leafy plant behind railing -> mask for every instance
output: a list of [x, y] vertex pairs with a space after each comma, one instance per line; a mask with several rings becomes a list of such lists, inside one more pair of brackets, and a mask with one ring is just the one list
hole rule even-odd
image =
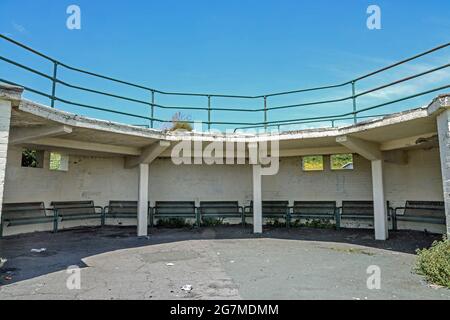
[[189, 131], [193, 131], [193, 129], [192, 125], [188, 122], [190, 118], [188, 115], [184, 115], [180, 112], [176, 112], [172, 117], [172, 120], [170, 128], [168, 128], [168, 131], [175, 131], [180, 130]]

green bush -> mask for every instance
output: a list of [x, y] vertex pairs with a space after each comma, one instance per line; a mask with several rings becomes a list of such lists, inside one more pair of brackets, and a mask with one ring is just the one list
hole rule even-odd
[[158, 227], [173, 228], [178, 228], [191, 227], [192, 225], [188, 223], [185, 219], [181, 218], [161, 218], [163, 219], [158, 219], [156, 226]]
[[274, 219], [268, 219], [265, 224], [266, 226], [271, 227], [278, 228], [282, 227], [286, 227], [286, 223], [284, 221], [280, 221], [280, 219], [272, 218]]
[[202, 225], [208, 227], [213, 227], [220, 226], [225, 224], [223, 218], [217, 218], [205, 217], [203, 218], [202, 219]]
[[336, 226], [328, 220], [324, 219], [311, 219], [313, 220], [308, 219], [304, 222], [303, 226], [308, 228], [327, 229], [334, 229]]
[[171, 131], [183, 130], [186, 131], [192, 131], [193, 129], [191, 124], [187, 122], [183, 121], [177, 121], [179, 122], [174, 122], [170, 130]]
[[169, 131], [175, 131], [179, 130], [188, 131], [193, 131], [193, 128], [190, 122], [190, 117], [182, 114], [181, 112], [176, 112], [172, 117], [172, 124], [170, 128], [169, 127]]
[[336, 225], [330, 222], [329, 220], [325, 219], [308, 219], [302, 223], [300, 219], [296, 219], [296, 220], [290, 222], [290, 227], [295, 228], [306, 227], [306, 228], [327, 229], [335, 229]]
[[435, 241], [429, 249], [417, 250], [418, 257], [416, 267], [416, 271], [427, 279], [428, 282], [450, 288], [450, 239], [445, 239], [441, 241]]

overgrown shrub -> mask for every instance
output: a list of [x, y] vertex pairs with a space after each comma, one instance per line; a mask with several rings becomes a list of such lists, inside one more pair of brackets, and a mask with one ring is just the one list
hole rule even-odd
[[315, 219], [311, 220], [306, 220], [303, 224], [304, 227], [314, 228], [321, 229], [331, 229], [335, 228], [335, 224], [332, 224], [329, 220], [319, 219]]
[[170, 130], [171, 131], [183, 130], [188, 131], [192, 131], [193, 129], [191, 124], [187, 122], [183, 121], [177, 121], [179, 122], [174, 122]]
[[435, 241], [429, 249], [416, 250], [418, 256], [416, 266], [416, 271], [427, 279], [428, 282], [450, 288], [450, 240], [445, 238], [441, 241]]
[[169, 131], [175, 131], [179, 130], [190, 131], [194, 130], [190, 122], [190, 117], [182, 114], [183, 113], [177, 112], [172, 117], [172, 123], [170, 129], [169, 127]]
[[176, 228], [191, 227], [192, 225], [185, 220], [187, 219], [179, 218], [160, 218], [162, 219], [158, 219], [156, 226], [159, 227], [172, 228]]
[[36, 150], [24, 149], [22, 152], [22, 164], [21, 162], [22, 167], [34, 167], [32, 168], [38, 167], [38, 161], [37, 152]]
[[304, 222], [301, 222], [300, 219], [296, 219], [296, 220], [290, 222], [290, 227], [294, 228], [303, 227], [311, 228], [324, 229], [332, 229], [336, 228], [336, 225], [332, 223], [328, 220], [322, 219], [315, 219], [311, 220], [309, 219]]
[[217, 218], [206, 217], [202, 218], [202, 225], [208, 227], [214, 227], [218, 226], [223, 225], [225, 224], [223, 218]]
[[265, 224], [266, 226], [271, 227], [279, 228], [280, 227], [285, 227], [286, 225], [287, 224], [283, 221], [279, 221], [281, 220], [279, 219], [273, 218], [275, 219], [268, 219]]

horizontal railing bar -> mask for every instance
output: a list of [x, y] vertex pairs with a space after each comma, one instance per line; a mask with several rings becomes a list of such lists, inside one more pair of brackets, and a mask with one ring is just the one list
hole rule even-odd
[[285, 95], [294, 94], [299, 93], [316, 91], [328, 89], [331, 89], [345, 86], [351, 83], [353, 81], [349, 81], [347, 82], [335, 85], [324, 86], [318, 87], [309, 88], [283, 92], [268, 94], [266, 95], [256, 96], [256, 98], [271, 97]]
[[[153, 106], [164, 109], [174, 109], [197, 110], [208, 110], [208, 107], [194, 107], [172, 106], [168, 106], [157, 104], [152, 103], [132, 98], [122, 96], [106, 92], [88, 88], [71, 84], [67, 82], [63, 81], [59, 79], [54, 79], [50, 76], [37, 70], [31, 68], [19, 63], [13, 61], [0, 55], [0, 59], [6, 62], [31, 72], [48, 79], [53, 80], [62, 85], [79, 90], [112, 97], [133, 102], [144, 104], [149, 106]], [[253, 109], [231, 108], [215, 108], [212, 110], [221, 111], [225, 111], [248, 112], [253, 112], [262, 111], [262, 109]]]
[[335, 99], [318, 101], [305, 103], [290, 105], [279, 106], [267, 108], [267, 110], [276, 110], [292, 108], [296, 107], [309, 106], [323, 104], [329, 103], [333, 103], [340, 102], [352, 99], [352, 95], [347, 97]]
[[371, 110], [395, 103], [407, 100], [421, 96], [432, 93], [438, 91], [450, 88], [450, 85], [446, 85], [438, 88], [432, 89], [416, 94], [412, 95], [402, 98], [394, 100], [379, 104], [374, 106], [361, 109], [360, 109], [356, 112], [359, 113]]
[[50, 80], [52, 80], [54, 79], [50, 76], [42, 72], [32, 68], [19, 63], [11, 60], [5, 57], [1, 56], [0, 55], [0, 60], [2, 60], [6, 62], [21, 68], [36, 74], [42, 77], [46, 78]]
[[353, 80], [354, 81], [358, 81], [367, 78], [371, 76], [382, 72], [388, 70], [405, 63], [426, 55], [444, 48], [450, 46], [450, 42], [449, 42], [442, 45], [435, 47], [431, 49], [398, 62], [377, 70], [369, 73], [365, 75], [359, 77]]
[[[321, 120], [325, 121], [340, 120], [336, 118], [340, 118], [360, 113], [378, 108], [395, 103], [411, 99], [420, 96], [442, 90], [450, 88], [450, 85], [446, 85], [402, 98], [358, 110], [357, 112], [350, 112], [336, 115], [305, 118], [285, 120], [280, 120], [265, 122], [248, 123], [226, 122], [202, 122], [207, 124], [230, 125], [254, 126], [275, 125], [281, 125], [292, 122], [312, 120]], [[23, 87], [24, 89], [49, 98], [53, 98], [58, 101], [72, 105], [78, 106], [101, 111], [118, 114], [159, 122], [171, 122], [171, 120], [165, 120], [154, 118], [113, 110], [98, 107], [90, 105], [77, 103], [49, 95], [39, 91], [4, 79], [0, 79], [0, 82], [4, 82], [9, 84]], [[197, 121], [184, 121], [190, 123], [194, 123]]]
[[66, 82], [59, 79], [55, 79], [56, 82], [62, 85], [79, 90], [93, 93], [125, 100], [132, 102], [144, 104], [149, 106], [153, 105], [152, 104], [146, 101], [136, 99], [127, 97], [121, 96], [114, 94], [93, 89], [88, 88], [75, 85]]
[[[64, 103], [75, 106], [101, 111], [117, 114], [138, 118], [148, 120], [152, 120], [158, 122], [165, 123], [169, 123], [173, 120], [165, 120], [157, 118], [153, 118], [139, 115], [130, 113], [123, 112], [115, 110], [98, 107], [92, 105], [79, 103], [57, 97], [53, 97], [50, 95], [42, 92], [20, 84], [3, 79], [0, 79], [0, 81], [8, 84], [22, 87], [26, 90], [40, 95]], [[210, 122], [210, 124], [229, 125], [252, 125], [255, 123], [245, 122]], [[185, 122], [193, 124], [198, 121], [190, 121], [186, 120]], [[209, 122], [202, 122], [207, 124]]]
[[[285, 120], [280, 120], [270, 121], [269, 124], [281, 124], [296, 121], [313, 120], [317, 120], [321, 119], [325, 121], [324, 119], [329, 119], [330, 121], [336, 118], [350, 116], [356, 114], [385, 106], [391, 104], [411, 99], [420, 96], [424, 95], [438, 91], [450, 88], [450, 85], [446, 85], [441, 87], [429, 90], [416, 94], [412, 95], [399, 99], [373, 106], [357, 110], [356, 112], [350, 112], [336, 115], [326, 116], [320, 116], [316, 117], [304, 118]], [[260, 126], [265, 124], [260, 122], [253, 124]]]
[[[159, 104], [153, 104], [149, 102], [117, 95], [84, 87], [74, 85], [58, 79], [55, 79], [55, 81], [65, 86], [89, 92], [103, 95], [129, 101], [157, 107], [162, 109], [185, 110], [208, 110], [208, 107], [195, 107], [173, 106], [167, 106]], [[412, 76], [406, 77], [396, 81], [356, 94], [355, 97], [360, 97], [373, 92], [422, 76], [441, 70], [450, 66], [450, 63], [442, 66], [432, 69], [423, 72]], [[307, 103], [286, 105], [271, 107], [267, 108], [268, 111], [273, 110], [286, 109], [290, 108], [315, 105], [340, 102], [352, 99], [352, 95], [347, 97]], [[6, 62], [14, 65], [51, 80], [51, 77], [41, 72], [11, 60], [0, 55], [0, 59]], [[263, 108], [255, 109], [230, 108], [210, 108], [214, 111], [239, 112], [261, 112], [265, 110]]]
[[2, 34], [0, 34], [0, 38], [2, 38], [5, 40], [10, 42], [31, 52], [48, 60], [52, 62], [58, 62], [58, 61], [36, 50], [17, 41]]
[[444, 48], [450, 45], [450, 42], [436, 47], [386, 67], [367, 74], [347, 82], [341, 84], [297, 90], [253, 96], [245, 95], [231, 95], [215, 94], [193, 93], [167, 92], [118, 79], [98, 74], [78, 68], [72, 67], [46, 55], [39, 52], [4, 35], [0, 34], [0, 38], [13, 43], [27, 50], [53, 62], [57, 63], [61, 66], [71, 70], [112, 81], [142, 89], [155, 92], [161, 94], [170, 95], [212, 97], [232, 98], [255, 99], [272, 96], [289, 94], [313, 91], [339, 87], [358, 81], [379, 73], [390, 69], [428, 54]]
[[406, 77], [384, 85], [356, 94], [355, 93], [355, 98], [358, 97], [366, 95], [373, 92], [378, 91], [397, 84], [410, 80], [438, 71], [446, 68], [450, 66], [450, 64], [447, 64], [436, 68], [425, 71], [421, 73]]
[[[352, 120], [355, 118], [353, 117], [344, 117], [346, 118], [328, 119], [309, 121], [304, 121], [292, 122], [281, 124], [275, 124], [267, 125], [270, 127], [276, 127], [299, 124], [306, 124], [311, 123], [326, 122], [339, 121], [348, 120]], [[390, 115], [391, 114], [380, 114], [382, 115], [378, 115], [360, 116], [356, 119], [374, 118], [378, 117], [382, 117]], [[262, 128], [265, 126], [263, 125], [259, 125], [257, 126], [252, 126], [235, 128], [234, 131], [235, 132], [238, 130], [248, 129], [257, 128]]]

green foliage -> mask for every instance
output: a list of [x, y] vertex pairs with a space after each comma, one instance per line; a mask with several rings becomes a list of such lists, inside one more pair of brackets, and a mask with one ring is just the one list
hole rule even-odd
[[22, 152], [22, 167], [28, 167], [37, 168], [39, 164], [38, 161], [38, 157], [37, 152], [36, 150], [24, 149]]
[[284, 221], [280, 221], [280, 219], [275, 219], [275, 218], [273, 219], [267, 219], [266, 223], [265, 224], [266, 226], [278, 228], [281, 227], [286, 227], [286, 223]]
[[291, 221], [290, 226], [294, 228], [297, 227], [315, 228], [320, 229], [335, 229], [336, 225], [330, 222], [329, 220], [325, 219], [308, 219], [304, 222], [303, 223], [298, 219], [292, 222]]
[[214, 227], [222, 225], [225, 225], [224, 219], [222, 218], [217, 218], [206, 217], [202, 218], [202, 226], [210, 227]]
[[345, 166], [351, 164], [353, 164], [353, 155], [351, 154], [338, 154], [336, 155], [331, 155], [331, 169], [333, 170], [337, 170], [344, 169]]
[[418, 256], [416, 266], [416, 271], [427, 279], [431, 283], [449, 288], [450, 290], [450, 240], [445, 238], [441, 241], [435, 241], [429, 249], [417, 250], [417, 254]]
[[162, 219], [158, 219], [156, 226], [158, 227], [171, 228], [177, 228], [192, 227], [192, 224], [189, 223], [185, 220], [187, 219], [179, 218], [160, 218]]
[[306, 156], [302, 158], [303, 164], [303, 170], [306, 171], [315, 171], [322, 170], [324, 169], [323, 156]]
[[59, 170], [61, 166], [61, 154], [52, 152], [51, 154], [50, 152], [50, 170]]
[[174, 122], [170, 130], [170, 131], [183, 130], [188, 131], [192, 131], [193, 129], [190, 123], [182, 121], [177, 121], [179, 122]]

